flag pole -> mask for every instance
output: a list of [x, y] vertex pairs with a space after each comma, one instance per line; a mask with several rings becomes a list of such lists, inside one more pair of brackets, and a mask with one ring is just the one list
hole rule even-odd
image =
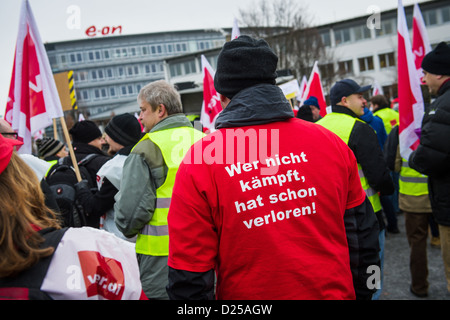
[[69, 134], [66, 123], [64, 117], [60, 117], [60, 119], [66, 141], [69, 148], [69, 152], [75, 172], [78, 182], [80, 182], [82, 180], [79, 169], [71, 142]]
[[57, 129], [56, 118], [53, 118], [53, 123], [54, 139], [57, 140], [58, 140], [57, 131]]

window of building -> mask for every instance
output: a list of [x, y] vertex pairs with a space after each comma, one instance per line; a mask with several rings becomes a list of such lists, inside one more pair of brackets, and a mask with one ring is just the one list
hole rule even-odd
[[395, 59], [394, 52], [392, 52], [390, 53], [380, 54], [379, 56], [380, 68], [384, 68], [391, 67], [395, 66]]
[[168, 53], [172, 53], [174, 51], [173, 44], [167, 44], [167, 51]]
[[320, 33], [321, 38], [323, 45], [327, 47], [331, 46], [331, 40], [330, 33], [331, 32], [328, 31]]
[[135, 47], [131, 47], [130, 50], [130, 56], [136, 56], [137, 54], [137, 49]]
[[195, 60], [191, 60], [193, 61], [188, 61], [184, 63], [184, 66], [185, 74], [189, 74], [196, 73], [197, 71], [196, 67]]
[[397, 28], [394, 28], [395, 21], [391, 19], [389, 20], [381, 20], [380, 27], [379, 29], [375, 29], [376, 34], [377, 38], [378, 36], [389, 35], [393, 34], [395, 29]]
[[139, 68], [136, 64], [135, 66], [128, 66], [127, 69], [127, 76], [129, 77], [134, 76], [139, 74]]
[[342, 43], [350, 42], [351, 40], [350, 29], [348, 28], [344, 28], [346, 29], [339, 29], [334, 31], [335, 35], [335, 41], [336, 45], [338, 45]]
[[124, 67], [118, 67], [118, 75], [119, 77], [123, 77], [125, 74], [125, 72]]
[[121, 95], [126, 96], [127, 94], [127, 90], [126, 86], [122, 85], [124, 86], [121, 86]]
[[61, 62], [62, 64], [66, 64], [67, 62], [67, 56], [65, 54], [61, 54], [63, 55], [60, 55]]
[[[87, 72], [85, 71], [74, 72], [74, 77], [75, 81], [79, 81], [82, 82], [87, 80]], [[76, 74], [76, 79], [75, 77]]]
[[172, 77], [178, 76], [182, 75], [182, 71], [181, 64], [179, 63], [175, 64], [170, 65], [170, 73]]
[[83, 62], [83, 58], [81, 53], [73, 53], [71, 54], [70, 55], [70, 60], [72, 63]]
[[210, 42], [208, 41], [199, 41], [198, 44], [198, 49], [201, 50], [206, 50], [210, 48]]
[[367, 57], [363, 57], [358, 59], [359, 64], [359, 68], [361, 72], [372, 70], [374, 70], [373, 56], [369, 56]]
[[450, 6], [446, 7], [441, 9], [442, 17], [442, 22], [445, 23], [450, 21]]
[[127, 76], [133, 76], [133, 67], [132, 66], [128, 66], [127, 69]]
[[50, 64], [52, 68], [56, 68], [57, 66], [57, 61], [56, 56], [51, 55], [51, 56], [49, 55], [48, 57]]
[[353, 74], [353, 62], [352, 60], [348, 60], [346, 61], [342, 61], [338, 62], [339, 73], [344, 74]]
[[106, 77], [108, 78], [112, 78], [114, 77], [114, 73], [112, 68], [107, 68], [106, 71]]
[[87, 90], [83, 90], [82, 92], [82, 96], [83, 100], [89, 100], [89, 92]]
[[149, 50], [147, 46], [142, 46], [141, 49], [142, 55], [147, 55], [149, 54]]
[[362, 26], [360, 26], [353, 28], [355, 39], [356, 41], [366, 39], [370, 39], [371, 37], [371, 33], [369, 27], [368, 29], [366, 25]]
[[116, 97], [116, 92], [115, 87], [110, 87], [109, 89], [109, 93], [110, 97]]
[[91, 73], [91, 79], [93, 80], [97, 80], [97, 72], [94, 70], [92, 70]]
[[88, 60], [91, 61], [96, 61], [101, 60], [101, 52], [99, 51], [89, 51], [88, 54]]
[[437, 24], [437, 12], [434, 8], [433, 10], [430, 10], [423, 12], [423, 16], [424, 20], [426, 26], [435, 25]]
[[105, 59], [110, 59], [110, 54], [109, 50], [104, 50], [103, 53]]
[[152, 45], [151, 48], [151, 53], [154, 54], [161, 54], [162, 52], [162, 46], [160, 45]]
[[130, 95], [134, 93], [134, 90], [133, 85], [128, 85], [127, 88], [127, 93]]
[[77, 99], [77, 100], [81, 101], [85, 101], [89, 100], [89, 92], [86, 90], [78, 90], [80, 91], [76, 91]]

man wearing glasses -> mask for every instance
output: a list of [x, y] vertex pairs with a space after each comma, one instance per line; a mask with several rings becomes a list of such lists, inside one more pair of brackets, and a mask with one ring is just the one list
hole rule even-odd
[[0, 119], [0, 134], [6, 138], [13, 139], [17, 139], [18, 137], [18, 133], [14, 132], [14, 131], [6, 120], [2, 119]]
[[[21, 158], [31, 167], [36, 174], [41, 184], [42, 191], [44, 192], [46, 205], [52, 209], [58, 212], [59, 210], [55, 197], [50, 188], [44, 179], [43, 179], [45, 174], [49, 168], [50, 163], [40, 159], [30, 154], [20, 154]], [[14, 132], [14, 131], [8, 122], [2, 118], [0, 118], [0, 134], [4, 137], [10, 139], [18, 139], [18, 133]]]

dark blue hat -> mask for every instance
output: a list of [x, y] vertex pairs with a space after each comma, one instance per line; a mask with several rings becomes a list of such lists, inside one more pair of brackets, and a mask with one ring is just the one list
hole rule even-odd
[[310, 105], [317, 107], [319, 110], [320, 108], [317, 98], [313, 96], [311, 96], [306, 100], [304, 101], [303, 105], [305, 105], [312, 106]]
[[371, 87], [371, 85], [361, 87], [353, 80], [349, 79], [345, 79], [335, 83], [335, 85], [331, 88], [330, 93], [330, 101], [332, 105], [335, 105], [340, 102], [343, 97], [345, 97], [358, 93], [362, 93], [369, 90]]

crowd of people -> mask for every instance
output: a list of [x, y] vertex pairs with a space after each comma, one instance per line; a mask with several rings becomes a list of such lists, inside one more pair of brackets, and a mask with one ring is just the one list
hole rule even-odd
[[[152, 82], [142, 88], [137, 98], [140, 109], [139, 121], [131, 114], [114, 115], [103, 131], [91, 120], [78, 121], [69, 131], [75, 157], [70, 156], [64, 143], [48, 136], [37, 140], [38, 156], [20, 154], [18, 136], [5, 120], [0, 119], [0, 296], [6, 299], [111, 299], [174, 300], [185, 299], [256, 300], [339, 299], [377, 300], [383, 289], [385, 232], [398, 233], [397, 215], [400, 210], [405, 217], [406, 235], [410, 248], [411, 293], [419, 297], [428, 296], [427, 242], [431, 229], [432, 243], [441, 247], [447, 285], [450, 293], [450, 146], [446, 137], [450, 137], [450, 47], [442, 42], [423, 59], [424, 81], [435, 100], [426, 106], [419, 144], [408, 160], [399, 153], [399, 114], [382, 94], [365, 99], [370, 86], [361, 86], [351, 78], [337, 81], [330, 90], [331, 112], [321, 118], [317, 97], [309, 97], [294, 116], [292, 106], [276, 84], [278, 58], [266, 41], [243, 35], [224, 44], [218, 58], [214, 82], [223, 110], [215, 120], [215, 129], [207, 134], [195, 128], [183, 112], [180, 95], [174, 87], [164, 80]], [[64, 211], [57, 199], [64, 187], [54, 185], [50, 178], [60, 165], [85, 171], [74, 184], [75, 207], [84, 217], [83, 227], [69, 225], [61, 216]]]

